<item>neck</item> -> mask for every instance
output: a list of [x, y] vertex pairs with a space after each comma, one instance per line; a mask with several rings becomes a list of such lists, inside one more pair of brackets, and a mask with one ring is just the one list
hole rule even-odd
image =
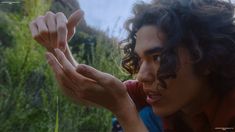
[[[210, 89], [209, 87], [204, 87], [202, 89], [197, 97], [198, 98], [193, 99], [190, 103], [181, 110], [182, 112], [182, 117], [183, 119], [193, 130], [198, 131], [197, 128], [201, 128], [202, 127], [199, 127], [204, 125], [206, 126], [210, 126], [208, 120], [210, 120], [205, 118], [208, 118], [206, 114], [205, 116], [204, 109], [211, 101], [215, 95]], [[200, 122], [202, 123], [197, 123]], [[205, 124], [209, 124], [207, 125]]]

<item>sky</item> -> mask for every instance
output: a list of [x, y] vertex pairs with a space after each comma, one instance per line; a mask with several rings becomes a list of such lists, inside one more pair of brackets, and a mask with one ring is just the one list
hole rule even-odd
[[[133, 3], [134, 3], [139, 0], [78, 0], [82, 10], [86, 13], [84, 17], [88, 25], [90, 25], [90, 26], [107, 32], [109, 36], [118, 37], [116, 38], [122, 39], [125, 37], [126, 33], [123, 27], [123, 25], [126, 19], [131, 16], [131, 10]], [[145, 0], [144, 1], [148, 2], [151, 0]]]
[[[131, 9], [134, 3], [140, 0], [78, 0], [80, 4], [81, 8], [85, 13], [84, 17], [88, 25], [95, 28], [105, 31], [110, 36], [116, 37], [121, 40], [121, 39], [125, 38], [126, 34], [126, 32], [123, 27], [123, 25], [126, 19], [131, 16]], [[150, 2], [150, 0], [144, 0], [142, 1], [149, 2]], [[235, 2], [235, 0], [232, 0], [232, 2]]]

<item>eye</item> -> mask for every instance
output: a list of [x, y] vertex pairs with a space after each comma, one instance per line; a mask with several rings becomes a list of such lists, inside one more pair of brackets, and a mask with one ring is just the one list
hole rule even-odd
[[153, 60], [159, 62], [160, 62], [161, 58], [160, 59], [160, 55], [153, 55]]

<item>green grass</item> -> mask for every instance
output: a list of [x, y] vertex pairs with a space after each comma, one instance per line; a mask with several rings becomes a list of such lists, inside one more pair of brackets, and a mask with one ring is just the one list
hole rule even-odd
[[[69, 100], [58, 90], [58, 86], [52, 72], [46, 63], [44, 55], [45, 50], [32, 39], [28, 26], [29, 22], [37, 16], [45, 13], [49, 9], [50, 1], [44, 0], [23, 0], [23, 7], [21, 12], [7, 13], [0, 11], [2, 18], [6, 21], [0, 21], [0, 26], [5, 28], [0, 28], [0, 32], [10, 34], [11, 41], [0, 45], [0, 125], [0, 130], [4, 132], [11, 132], [15, 131], [20, 132], [49, 132], [53, 131], [58, 132], [72, 132], [76, 131], [87, 132], [85, 131], [103, 132], [110, 131], [111, 127], [111, 120], [112, 114], [105, 109], [88, 107], [74, 104]], [[106, 38], [104, 35], [101, 34], [96, 37], [96, 47], [92, 47], [91, 52], [93, 59], [89, 64], [102, 71], [110, 73], [123, 80], [128, 78], [120, 67], [120, 49], [117, 47], [116, 42]], [[73, 53], [80, 63], [84, 63], [84, 48], [78, 40], [77, 44], [81, 51]], [[88, 33], [84, 38], [89, 37]]]

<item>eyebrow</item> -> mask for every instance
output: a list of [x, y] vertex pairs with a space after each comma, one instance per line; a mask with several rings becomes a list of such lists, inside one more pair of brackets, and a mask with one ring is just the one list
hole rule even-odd
[[154, 48], [147, 50], [143, 53], [146, 55], [150, 55], [157, 52], [160, 52], [164, 49], [161, 47], [154, 47]]

